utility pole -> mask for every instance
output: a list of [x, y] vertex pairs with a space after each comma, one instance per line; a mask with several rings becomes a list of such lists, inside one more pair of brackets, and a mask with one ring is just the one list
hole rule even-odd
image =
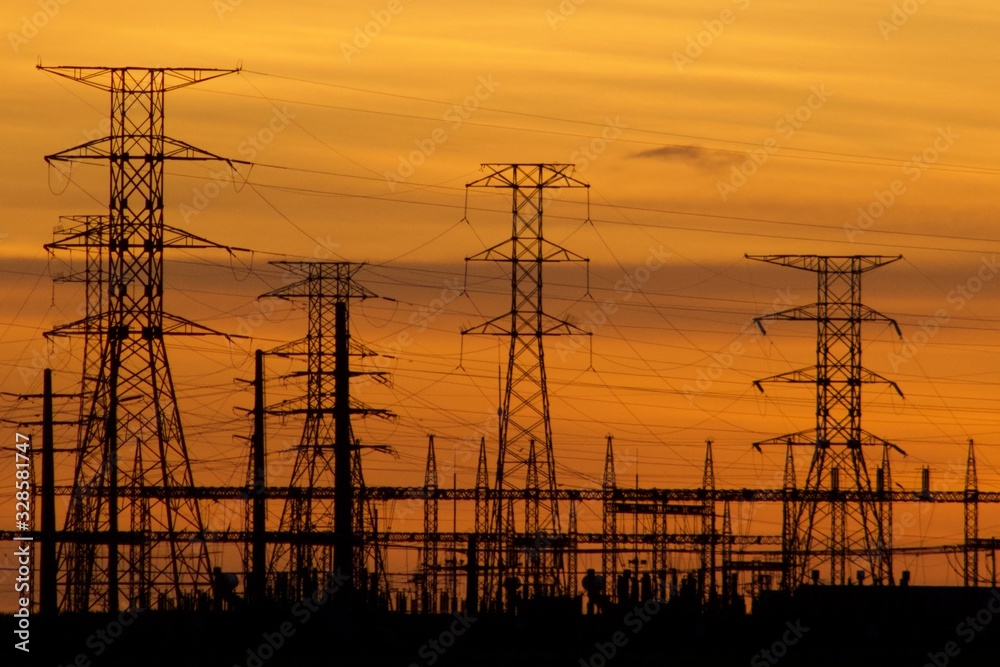
[[54, 422], [52, 376], [51, 369], [45, 368], [43, 378], [42, 445], [42, 486], [41, 500], [42, 516], [41, 520], [42, 542], [40, 601], [40, 613], [46, 616], [55, 616], [58, 610], [57, 601], [57, 565], [55, 491], [54, 452], [55, 447], [53, 426]]
[[340, 597], [349, 599], [354, 585], [354, 549], [353, 518], [355, 513], [351, 454], [353, 439], [350, 418], [352, 413], [349, 386], [351, 374], [349, 362], [350, 335], [348, 327], [346, 301], [340, 300], [335, 305], [335, 357], [334, 420], [335, 424], [334, 447], [334, 482], [335, 488], [334, 511], [334, 549], [333, 568], [335, 573], [344, 578], [347, 587], [340, 589]]
[[251, 497], [252, 501], [252, 536], [249, 593], [250, 603], [257, 605], [264, 604], [266, 597], [266, 516], [266, 466], [265, 445], [266, 441], [265, 428], [265, 374], [264, 353], [258, 348], [255, 352], [254, 398], [253, 417], [254, 430], [251, 441], [252, 477]]

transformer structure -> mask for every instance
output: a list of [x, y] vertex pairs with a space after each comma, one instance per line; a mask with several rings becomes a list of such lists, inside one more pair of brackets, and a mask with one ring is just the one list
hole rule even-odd
[[[305, 378], [306, 394], [267, 407], [268, 415], [305, 416], [280, 523], [281, 533], [296, 535], [335, 534], [334, 544], [301, 539], [276, 542], [271, 549], [269, 571], [281, 575], [281, 583], [275, 583], [277, 598], [300, 599], [326, 583], [323, 578], [335, 572], [342, 574], [357, 587], [366, 587], [369, 581], [355, 581], [361, 561], [358, 555], [361, 540], [357, 530], [364, 525], [365, 511], [355, 500], [355, 487], [363, 484], [363, 477], [356, 465], [360, 458], [351, 454], [360, 446], [354, 440], [350, 420], [352, 415], [389, 415], [388, 411], [369, 408], [349, 397], [349, 378], [363, 374], [350, 370], [349, 356], [364, 357], [376, 354], [362, 345], [349, 341], [349, 302], [377, 296], [353, 280], [361, 265], [344, 262], [271, 262], [288, 273], [293, 281], [262, 296], [286, 299], [304, 299], [307, 303], [308, 331], [306, 337], [268, 351], [268, 355], [306, 359], [306, 370], [292, 372], [290, 378]], [[315, 488], [332, 486], [337, 491], [335, 499], [315, 497]]]
[[[855, 568], [866, 573], [874, 584], [893, 584], [891, 508], [886, 509], [888, 457], [883, 455], [885, 469], [880, 467], [873, 485], [864, 447], [899, 448], [862, 429], [862, 386], [877, 382], [889, 384], [902, 396], [896, 384], [862, 366], [862, 323], [879, 321], [888, 322], [900, 333], [894, 321], [861, 303], [861, 280], [863, 273], [894, 262], [902, 257], [858, 256], [774, 255], [747, 258], [812, 272], [817, 276], [817, 302], [811, 305], [791, 308], [754, 319], [763, 332], [762, 320], [816, 321], [817, 333], [817, 354], [815, 366], [780, 374], [754, 383], [762, 392], [761, 382], [786, 382], [816, 385], [816, 428], [754, 444], [774, 444], [788, 446], [783, 493], [785, 497], [783, 548], [785, 560], [784, 585], [793, 590], [806, 580], [806, 575], [827, 565], [831, 584], [844, 585]], [[791, 453], [792, 446], [810, 446], [814, 451], [802, 490], [796, 489]]]
[[223, 160], [218, 156], [164, 135], [165, 92], [230, 74], [237, 70], [168, 68], [42, 67], [38, 68], [110, 93], [110, 134], [46, 157], [47, 162], [106, 161], [110, 169], [109, 215], [72, 216], [49, 249], [84, 249], [86, 269], [65, 279], [87, 284], [84, 318], [49, 331], [46, 336], [81, 336], [84, 340], [81, 414], [73, 492], [66, 520], [66, 531], [80, 538], [63, 544], [60, 554], [63, 610], [117, 610], [121, 602], [144, 607], [192, 606], [212, 589], [209, 561], [205, 540], [175, 540], [174, 535], [187, 532], [203, 535], [204, 527], [197, 500], [170, 491], [193, 486], [189, 455], [180, 420], [163, 337], [170, 335], [215, 335], [219, 333], [163, 311], [164, 249], [225, 248], [164, 224], [164, 163], [169, 160]]
[[514, 502], [496, 493], [490, 508], [490, 542], [484, 545], [486, 572], [483, 602], [502, 608], [503, 590], [508, 591], [508, 609], [519, 595], [529, 598], [560, 594], [566, 592], [559, 504], [541, 491], [554, 492], [557, 487], [543, 344], [544, 337], [588, 332], [543, 311], [543, 268], [546, 263], [588, 260], [546, 239], [543, 234], [543, 198], [546, 190], [561, 188], [588, 188], [587, 184], [573, 176], [573, 164], [484, 164], [487, 175], [468, 184], [466, 188], [495, 188], [511, 190], [512, 237], [465, 260], [508, 263], [511, 280], [511, 310], [463, 333], [509, 337], [510, 343], [502, 405], [494, 490], [523, 489], [523, 532], [518, 536], [513, 522]]

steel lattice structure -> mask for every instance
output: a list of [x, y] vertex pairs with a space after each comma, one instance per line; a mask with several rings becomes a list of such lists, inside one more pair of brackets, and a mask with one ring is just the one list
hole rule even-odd
[[[348, 389], [339, 385], [338, 371], [344, 371], [348, 380], [354, 373], [349, 370], [348, 356], [374, 356], [374, 352], [349, 340], [349, 301], [375, 298], [375, 294], [357, 283], [354, 278], [361, 265], [344, 262], [272, 262], [286, 271], [296, 280], [262, 296], [286, 299], [303, 299], [307, 301], [308, 330], [306, 338], [270, 350], [269, 355], [305, 358], [307, 370], [293, 373], [293, 377], [306, 377], [306, 394], [266, 408], [271, 415], [304, 415], [304, 421], [289, 486], [302, 492], [287, 497], [281, 516], [280, 530], [296, 533], [331, 532], [354, 532], [363, 525], [364, 508], [356, 510], [353, 495], [340, 504], [334, 498], [314, 497], [312, 490], [326, 486], [341, 487], [350, 491], [364, 482], [351, 453], [356, 448], [350, 424], [350, 415], [388, 415], [387, 411], [368, 408], [347, 398], [349, 405], [346, 415], [337, 415], [338, 393]], [[294, 543], [275, 543], [271, 552], [269, 570], [273, 573], [288, 573], [288, 589], [276, 592], [281, 597], [296, 599], [309, 594], [322, 582], [317, 577], [339, 570], [350, 575], [361, 562], [337, 562], [334, 546]], [[348, 338], [343, 351], [349, 353], [338, 359], [338, 325]]]
[[979, 540], [979, 502], [978, 479], [974, 442], [971, 438], [968, 443], [968, 450], [965, 480], [964, 525], [963, 576], [963, 582], [965, 586], [978, 586], [980, 582], [979, 569], [979, 551], [976, 547]]
[[[755, 444], [805, 445], [814, 448], [804, 487], [805, 492], [828, 491], [832, 494], [828, 503], [800, 498], [788, 455], [784, 488], [788, 494], [785, 516], [786, 587], [795, 588], [805, 580], [807, 573], [828, 564], [831, 584], [846, 584], [849, 564], [867, 573], [875, 584], [893, 582], [891, 546], [891, 510], [884, 498], [887, 469], [880, 469], [873, 485], [863, 447], [894, 448], [892, 444], [862, 429], [862, 388], [866, 383], [885, 382], [902, 395], [896, 384], [862, 366], [862, 323], [879, 321], [888, 322], [899, 331], [894, 321], [861, 303], [861, 278], [864, 273], [898, 260], [902, 257], [858, 256], [777, 255], [748, 257], [755, 260], [812, 272], [817, 276], [817, 303], [791, 308], [755, 319], [762, 330], [761, 320], [792, 320], [817, 322], [817, 358], [815, 366], [776, 375], [756, 383], [776, 381], [813, 384], [816, 392], [816, 428]], [[860, 492], [849, 500], [847, 491]]]
[[[118, 609], [122, 596], [127, 602], [148, 607], [152, 602], [193, 604], [197, 594], [212, 589], [206, 543], [165, 539], [120, 546], [117, 539], [123, 521], [130, 529], [163, 534], [203, 530], [200, 508], [193, 498], [151, 499], [139, 493], [139, 489], [188, 487], [194, 483], [166, 354], [164, 336], [218, 334], [163, 310], [163, 259], [165, 247], [222, 247], [164, 224], [164, 162], [170, 160], [219, 160], [223, 158], [164, 135], [165, 92], [232, 73], [236, 70], [172, 68], [39, 67], [44, 70], [110, 93], [111, 134], [46, 157], [47, 162], [104, 161], [110, 166], [109, 215], [76, 217], [52, 249], [84, 247], [88, 265], [79, 277], [88, 285], [85, 317], [46, 334], [84, 337], [83, 396], [74, 492], [66, 523], [67, 530], [108, 534], [101, 544], [66, 544], [61, 555], [64, 592], [62, 607], [69, 610]], [[127, 582], [123, 596], [119, 589], [119, 579]]]
[[490, 525], [498, 539], [484, 547], [487, 571], [483, 602], [503, 607], [502, 592], [524, 584], [524, 594], [531, 597], [565, 592], [566, 583], [562, 574], [564, 563], [557, 544], [548, 537], [561, 533], [559, 503], [541, 498], [538, 492], [557, 488], [543, 345], [544, 337], [588, 332], [543, 311], [543, 265], [550, 263], [588, 260], [548, 240], [543, 235], [543, 193], [549, 189], [590, 187], [573, 176], [573, 164], [484, 164], [487, 175], [468, 184], [466, 188], [495, 188], [511, 190], [512, 212], [512, 237], [465, 260], [509, 263], [511, 282], [511, 310], [463, 333], [510, 337], [510, 344], [502, 406], [494, 489], [524, 488], [529, 492], [523, 503], [524, 540], [514, 544], [513, 506], [495, 497], [490, 508]]
[[420, 599], [421, 609], [426, 612], [437, 611], [439, 556], [437, 535], [439, 531], [439, 504], [437, 496], [439, 488], [439, 482], [434, 441], [434, 435], [429, 435], [423, 492], [424, 496], [422, 570], [419, 577]]

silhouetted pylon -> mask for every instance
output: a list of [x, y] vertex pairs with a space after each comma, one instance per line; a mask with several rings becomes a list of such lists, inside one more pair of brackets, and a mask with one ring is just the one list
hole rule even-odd
[[[589, 333], [544, 311], [543, 299], [543, 266], [548, 263], [588, 260], [546, 239], [543, 234], [543, 199], [545, 191], [558, 188], [586, 188], [590, 186], [573, 176], [573, 164], [484, 164], [487, 175], [468, 184], [466, 188], [493, 188], [510, 190], [512, 201], [512, 237], [471, 257], [466, 261], [490, 261], [508, 264], [511, 281], [511, 306], [508, 312], [461, 333], [508, 337], [510, 343], [500, 424], [495, 490], [518, 489], [521, 468], [528, 467], [532, 442], [537, 448], [537, 474], [527, 471], [528, 481], [537, 479], [537, 486], [526, 488], [526, 500], [522, 502], [527, 532], [519, 536], [504, 530], [503, 501], [499, 493], [495, 496], [491, 510], [491, 531], [496, 537], [487, 548], [487, 596], [500, 602], [504, 581], [511, 577], [524, 577], [528, 595], [561, 594], [567, 589], [563, 568], [559, 502], [539, 492], [557, 489], [543, 339], [549, 336]], [[511, 554], [519, 550], [524, 553], [523, 570], [517, 572]]]
[[[816, 273], [817, 279], [817, 301], [811, 305], [791, 308], [754, 319], [763, 332], [762, 320], [803, 320], [817, 323], [817, 362], [811, 367], [780, 374], [754, 383], [762, 392], [761, 381], [814, 384], [816, 395], [816, 424], [813, 429], [757, 443], [812, 447], [813, 455], [800, 500], [786, 510], [785, 550], [788, 575], [785, 585], [794, 588], [803, 582], [808, 572], [828, 564], [830, 583], [843, 585], [854, 568], [866, 571], [875, 585], [892, 582], [891, 533], [884, 524], [887, 515], [875, 499], [863, 446], [896, 447], [862, 429], [862, 386], [879, 381], [890, 385], [903, 396], [896, 384], [861, 366], [862, 322], [888, 321], [899, 332], [895, 322], [861, 303], [861, 276], [866, 272], [896, 261], [898, 257], [862, 256], [780, 255], [747, 258]], [[794, 481], [787, 479], [790, 468], [786, 462], [786, 492]]]
[[170, 68], [42, 67], [38, 68], [110, 93], [110, 134], [46, 157], [47, 162], [108, 162], [110, 173], [108, 216], [77, 216], [50, 249], [84, 248], [87, 268], [76, 279], [87, 283], [85, 318], [49, 331], [47, 336], [81, 336], [84, 340], [81, 421], [73, 493], [66, 519], [67, 532], [91, 536], [62, 543], [59, 574], [64, 586], [61, 607], [72, 611], [117, 610], [122, 602], [146, 609], [154, 604], [194, 606], [199, 594], [210, 594], [213, 582], [198, 500], [185, 490], [193, 486], [191, 466], [166, 353], [165, 335], [219, 335], [214, 331], [164, 311], [164, 249], [225, 248], [164, 224], [164, 163], [168, 161], [209, 161], [223, 158], [167, 136], [164, 130], [166, 92], [230, 74], [237, 70]]

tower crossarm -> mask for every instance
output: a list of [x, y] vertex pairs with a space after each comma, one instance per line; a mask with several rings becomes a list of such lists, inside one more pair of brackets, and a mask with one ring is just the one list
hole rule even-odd
[[746, 259], [764, 262], [814, 272], [825, 270], [833, 272], [854, 273], [862, 273], [901, 260], [903, 255], [891, 256], [859, 256], [845, 255], [841, 256], [819, 255], [753, 255], [745, 254]]
[[67, 149], [45, 156], [46, 163], [82, 160], [99, 160], [114, 159], [120, 161], [180, 160], [187, 161], [222, 161], [232, 166], [236, 164], [252, 164], [245, 161], [227, 158], [194, 146], [186, 142], [168, 137], [164, 137], [160, 152], [154, 155], [140, 152], [133, 154], [128, 152], [119, 153], [112, 147], [116, 140], [133, 139], [140, 140], [146, 138], [139, 134], [127, 134], [122, 137], [109, 136], [91, 140]]
[[[525, 239], [519, 237], [514, 240], [512, 252], [510, 239], [465, 258], [466, 261], [524, 262], [544, 262], [548, 263], [563, 262], [584, 262], [589, 263], [589, 259], [562, 246], [543, 238], [529, 237]], [[525, 240], [529, 241], [532, 245], [538, 243], [538, 247], [529, 247]]]
[[[763, 393], [763, 383], [776, 382], [815, 384], [820, 378], [816, 365], [802, 369], [799, 369], [778, 374], [752, 382], [753, 386]], [[877, 373], [866, 368], [860, 368], [859, 383], [872, 384], [880, 383], [887, 384], [895, 390], [900, 397], [905, 397], [897, 383]]]
[[575, 187], [590, 188], [589, 184], [573, 176], [575, 169], [575, 164], [537, 163], [517, 163], [507, 164], [483, 163], [480, 168], [490, 172], [487, 176], [468, 183], [466, 187], [524, 188], [570, 188]]
[[901, 339], [902, 335], [897, 322], [893, 319], [863, 304], [851, 304], [852, 310], [845, 309], [841, 312], [828, 310], [821, 313], [819, 304], [802, 305], [756, 317], [752, 320], [763, 334], [767, 333], [761, 322], [770, 320], [775, 321], [779, 320], [790, 321], [815, 321], [821, 319], [828, 322], [875, 322], [880, 321], [889, 323]]
[[[820, 444], [817, 438], [815, 429], [807, 429], [807, 430], [754, 442], [752, 446], [759, 451], [765, 446], [816, 446]], [[897, 445], [867, 431], [862, 431], [860, 442], [861, 446], [870, 447], [886, 447], [906, 456], [906, 452]]]
[[[307, 357], [310, 353], [308, 347], [309, 339], [300, 339], [269, 349], [267, 355], [282, 357]], [[362, 358], [380, 356], [377, 352], [363, 343], [352, 340], [350, 342], [350, 355]], [[368, 372], [358, 372], [352, 371], [352, 375], [381, 375], [384, 373]], [[331, 352], [327, 356], [332, 356]]]
[[[311, 416], [334, 415], [336, 410], [332, 407], [318, 408], [308, 405], [308, 397], [301, 396], [288, 399], [272, 405], [265, 408], [266, 414], [277, 416], [304, 415]], [[396, 419], [397, 415], [389, 410], [385, 409], [372, 408], [352, 397], [350, 401], [351, 407], [350, 411], [351, 415], [370, 416], [376, 416], [391, 421]], [[333, 396], [332, 395], [323, 395], [313, 398], [328, 399], [332, 400]]]
[[592, 333], [566, 320], [561, 319], [542, 313], [536, 329], [529, 331], [521, 331], [511, 327], [511, 322], [516, 321], [520, 314], [510, 312], [493, 318], [481, 324], [462, 330], [462, 335], [527, 336], [593, 335]]
[[364, 265], [344, 262], [304, 262], [274, 261], [271, 265], [287, 271], [301, 279], [265, 293], [262, 297], [275, 297], [284, 299], [310, 297], [334, 301], [352, 299], [361, 300], [378, 297], [378, 295], [352, 279]]
[[240, 72], [240, 68], [232, 69], [208, 68], [162, 68], [128, 67], [76, 66], [45, 66], [38, 64], [38, 69], [105, 91], [115, 90], [112, 78], [113, 73], [134, 73], [140, 77], [149, 72], [162, 72], [164, 84], [164, 92]]

